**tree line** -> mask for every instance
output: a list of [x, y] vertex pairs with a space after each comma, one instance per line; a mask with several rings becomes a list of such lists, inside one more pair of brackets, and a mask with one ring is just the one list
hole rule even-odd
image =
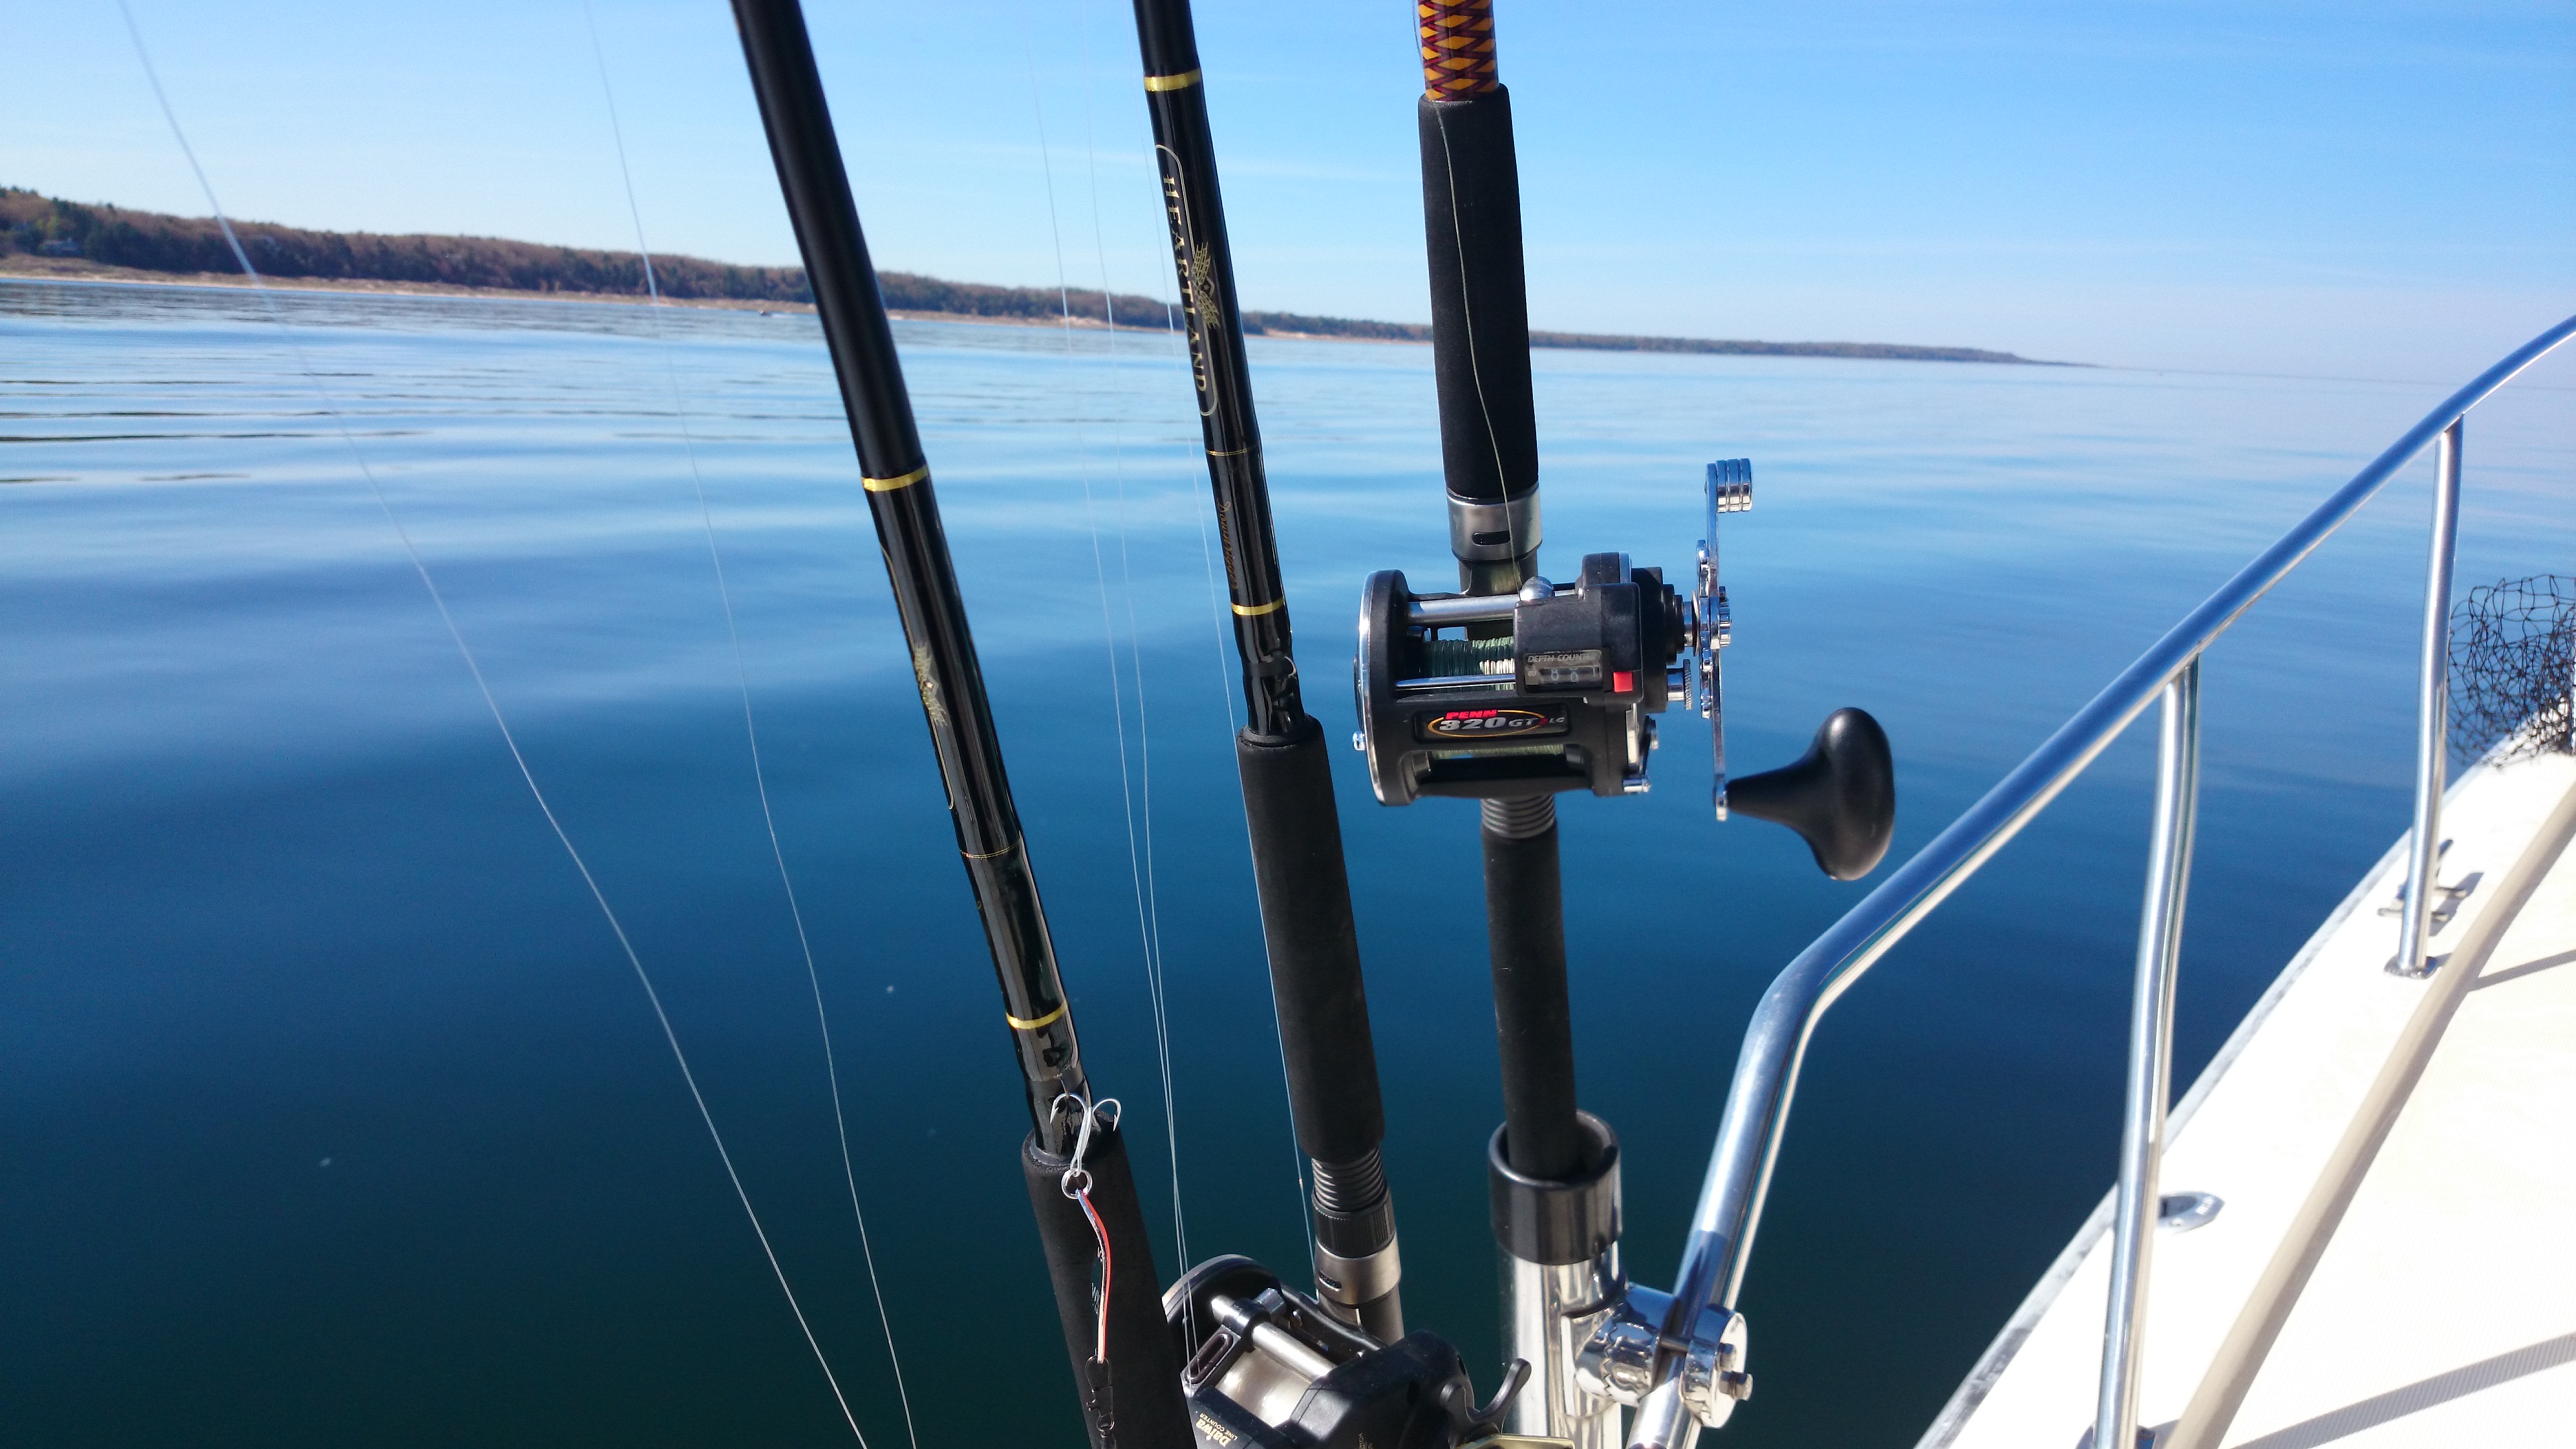
[[[648, 290], [644, 264], [637, 254], [455, 235], [344, 233], [236, 221], [232, 230], [257, 271], [277, 279], [373, 280], [562, 294], [644, 297]], [[84, 258], [105, 265], [172, 274], [238, 274], [240, 265], [215, 220], [65, 201], [22, 188], [0, 187], [0, 256], [11, 252]], [[1067, 314], [1092, 322], [1162, 331], [1178, 322], [1168, 304], [1148, 296], [961, 282], [902, 272], [879, 272], [880, 291], [889, 309], [1026, 322], [1053, 321]], [[2027, 362], [2013, 354], [1979, 349], [1862, 343], [1783, 343], [1532, 331], [1533, 347], [1739, 355], [1807, 356], [1994, 363]], [[802, 267], [741, 266], [682, 255], [656, 255], [651, 279], [662, 295], [676, 299], [811, 304], [812, 294]], [[1241, 317], [1247, 334], [1429, 342], [1428, 325], [1248, 310]]]
[[[636, 254], [470, 236], [333, 232], [238, 220], [232, 229], [253, 266], [264, 276], [280, 279], [369, 280], [640, 298], [649, 292], [643, 260]], [[241, 266], [215, 220], [72, 202], [20, 188], [0, 188], [0, 251], [74, 256], [105, 265], [172, 274], [237, 274]], [[1164, 305], [1141, 295], [996, 286], [884, 271], [879, 282], [890, 309], [1026, 320], [1052, 319], [1069, 309], [1075, 317], [1105, 322], [1113, 316], [1159, 329], [1166, 325]], [[677, 254], [652, 257], [652, 284], [671, 299], [811, 304], [812, 296], [803, 268], [737, 265]]]

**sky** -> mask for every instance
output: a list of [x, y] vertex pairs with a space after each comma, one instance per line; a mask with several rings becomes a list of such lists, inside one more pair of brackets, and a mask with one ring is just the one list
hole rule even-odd
[[[2576, 308], [2576, 2], [2134, 3], [1697, 3], [1635, 8], [1498, 0], [1498, 53], [1517, 117], [1533, 326], [1563, 330], [1973, 346], [2112, 365], [2451, 381]], [[633, 247], [617, 135], [651, 247], [747, 263], [797, 260], [725, 5], [715, 0], [456, 0], [409, 6], [130, 0], [178, 115], [228, 212], [247, 218], [342, 230], [461, 232], [596, 247]], [[1169, 293], [1130, 11], [1120, 0], [814, 0], [809, 22], [878, 265], [967, 280]], [[1247, 306], [1412, 321], [1428, 318], [1413, 103], [1420, 88], [1408, 0], [1200, 0], [1197, 22], [1242, 294]], [[11, 82], [0, 181], [74, 199], [202, 215], [206, 209], [154, 102], [113, 0], [7, 0]]]

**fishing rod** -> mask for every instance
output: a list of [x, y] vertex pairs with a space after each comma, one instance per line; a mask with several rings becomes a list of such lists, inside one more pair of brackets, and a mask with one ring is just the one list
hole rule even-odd
[[1237, 754], [1296, 1139], [1310, 1166], [1313, 1269], [1319, 1297], [1334, 1315], [1389, 1343], [1403, 1335], [1397, 1229], [1380, 1153], [1384, 1119], [1339, 821], [1323, 730], [1303, 706], [1278, 555], [1201, 68], [1188, 0], [1135, 0], [1134, 8], [1160, 182], [1226, 574], [1249, 723], [1237, 736]]
[[1180, 1364], [1159, 1297], [1160, 1284], [1116, 1115], [1097, 1102], [1083, 1070], [1071, 1010], [1039, 896], [917, 426], [797, 0], [732, 0], [744, 53], [853, 434], [865, 496], [879, 540], [961, 854], [999, 978], [1005, 1021], [1025, 1085], [1032, 1129], [1019, 1154], [1094, 1448], [1186, 1449], [1194, 1442], [1180, 1388]]
[[1721, 459], [1705, 470], [1706, 530], [1689, 594], [1616, 551], [1583, 555], [1572, 582], [1550, 582], [1538, 569], [1543, 533], [1518, 172], [1509, 92], [1499, 76], [1491, 0], [1420, 0], [1416, 7], [1424, 90], [1417, 104], [1433, 351], [1449, 540], [1460, 580], [1457, 592], [1416, 592], [1398, 570], [1372, 574], [1363, 591], [1356, 682], [1372, 788], [1387, 806], [1442, 796], [1477, 800], [1504, 1119], [1487, 1146], [1494, 1236], [1507, 1258], [1509, 1346], [1535, 1373], [1509, 1412], [1513, 1431], [1597, 1449], [1620, 1442], [1620, 1410], [1654, 1391], [1688, 1410], [1689, 1432], [1722, 1422], [1749, 1391], [1742, 1318], [1630, 1284], [1620, 1268], [1619, 1141], [1609, 1125], [1578, 1107], [1555, 795], [1577, 789], [1608, 797], [1646, 794], [1659, 715], [1696, 697], [1712, 731], [1714, 816], [1736, 811], [1796, 828], [1827, 875], [1853, 880], [1876, 865], [1892, 837], [1895, 779], [1885, 734], [1865, 711], [1836, 710], [1797, 764], [1729, 783], [1725, 768], [1720, 652], [1732, 638], [1731, 608], [1719, 575], [1718, 521], [1752, 505], [1751, 462]]
[[[1658, 714], [1698, 693], [1716, 751], [1715, 810], [1728, 811], [1716, 658], [1730, 627], [1715, 551], [1717, 515], [1750, 505], [1750, 464], [1734, 459], [1708, 468], [1709, 529], [1691, 597], [1618, 553], [1591, 553], [1563, 586], [1539, 574], [1538, 464], [1509, 103], [1495, 72], [1489, 0], [1421, 3], [1426, 90], [1419, 107], [1444, 466], [1459, 592], [1417, 594], [1392, 570], [1368, 580], [1354, 677], [1372, 788], [1384, 804], [1445, 795], [1479, 800], [1505, 1120], [1488, 1145], [1493, 1230], [1510, 1263], [1512, 1363], [1481, 1406], [1457, 1350], [1434, 1333], [1403, 1331], [1392, 1205], [1379, 1157], [1383, 1118], [1328, 758], [1299, 690], [1194, 34], [1186, 0], [1135, 0], [1141, 56], [1250, 718], [1236, 739], [1298, 1143], [1314, 1169], [1313, 1296], [1242, 1256], [1193, 1264], [1162, 1294], [1115, 1116], [1094, 1100], [1079, 1051], [902, 374], [796, 0], [732, 0], [755, 90], [832, 356], [959, 844], [997, 970], [1032, 1120], [1021, 1159], [1094, 1446], [1450, 1449], [1497, 1443], [1504, 1429], [1581, 1449], [1615, 1446], [1621, 1405], [1644, 1405], [1663, 1449], [1679, 1449], [1749, 1392], [1741, 1316], [1628, 1283], [1620, 1271], [1617, 1137], [1576, 1105], [1554, 794], [1643, 794]], [[1851, 879], [1877, 863], [1892, 829], [1893, 779], [1884, 736], [1865, 713], [1835, 713], [1798, 765], [1734, 783], [1737, 808], [1798, 827], [1827, 873]]]
[[[1717, 655], [1732, 631], [1717, 558], [1717, 517], [1750, 506], [1750, 463], [1728, 459], [1707, 470], [1708, 529], [1691, 595], [1620, 553], [1590, 553], [1565, 585], [1540, 576], [1537, 442], [1509, 96], [1496, 75], [1489, 0], [1418, 3], [1426, 86], [1419, 110], [1443, 470], [1458, 593], [1415, 593], [1399, 571], [1372, 575], [1364, 591], [1354, 676], [1370, 783], [1382, 804], [1442, 795], [1478, 800], [1505, 1122], [1488, 1143], [1491, 1225], [1510, 1265], [1511, 1361], [1498, 1392], [1478, 1408], [1454, 1347], [1427, 1331], [1399, 1338], [1393, 1222], [1376, 1156], [1383, 1125], [1344, 865], [1319, 728], [1301, 706], [1195, 39], [1187, 0], [1135, 0], [1144, 80], [1251, 721], [1237, 739], [1298, 1141], [1316, 1167], [1315, 1299], [1248, 1259], [1225, 1256], [1191, 1267], [1165, 1297], [1201, 1445], [1434, 1448], [1516, 1441], [1612, 1449], [1622, 1408], [1660, 1390], [1700, 1424], [1721, 1422], [1745, 1392], [1743, 1320], [1628, 1283], [1619, 1268], [1618, 1144], [1607, 1124], [1577, 1108], [1554, 795], [1577, 788], [1608, 796], [1645, 793], [1658, 713], [1697, 697], [1711, 722], [1717, 818], [1728, 814]], [[1850, 880], [1877, 864], [1893, 830], [1893, 775], [1884, 734], [1865, 712], [1833, 714], [1798, 764], [1733, 783], [1735, 809], [1796, 827], [1828, 874]], [[1341, 1154], [1362, 1151], [1386, 1291], [1352, 1280]]]

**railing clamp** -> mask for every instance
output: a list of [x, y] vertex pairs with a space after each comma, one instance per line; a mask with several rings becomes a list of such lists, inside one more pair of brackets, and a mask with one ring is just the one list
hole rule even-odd
[[1682, 1405], [1701, 1426], [1714, 1429], [1725, 1423], [1736, 1404], [1750, 1398], [1753, 1380], [1746, 1370], [1747, 1328], [1743, 1315], [1714, 1307], [1703, 1310], [1686, 1345], [1669, 1343], [1659, 1330], [1669, 1299], [1653, 1290], [1632, 1289], [1601, 1321], [1575, 1354], [1575, 1378], [1580, 1389], [1630, 1407], [1640, 1406], [1656, 1386], [1656, 1366], [1677, 1351], [1681, 1361], [1672, 1376]]

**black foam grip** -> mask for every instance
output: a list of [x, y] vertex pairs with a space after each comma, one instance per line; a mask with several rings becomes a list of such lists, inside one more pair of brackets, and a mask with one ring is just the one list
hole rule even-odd
[[1098, 1337], [1094, 1284], [1099, 1242], [1081, 1205], [1061, 1191], [1067, 1160], [1044, 1153], [1033, 1133], [1023, 1144], [1023, 1168], [1094, 1449], [1191, 1449], [1195, 1442], [1180, 1383], [1180, 1365], [1161, 1305], [1161, 1286], [1122, 1139], [1114, 1129], [1095, 1129], [1083, 1161], [1092, 1178], [1091, 1201], [1106, 1226], [1112, 1252], [1107, 1374], [1093, 1360]]
[[1321, 726], [1305, 716], [1282, 742], [1239, 734], [1237, 748], [1277, 1014], [1287, 1063], [1292, 1116], [1299, 1146], [1310, 1157], [1333, 1165], [1358, 1161], [1374, 1151], [1384, 1136], [1383, 1110], [1337, 813]]
[[1418, 101], [1435, 367], [1446, 484], [1453, 495], [1488, 502], [1519, 497], [1537, 485], [1538, 465], [1517, 170], [1508, 90], [1499, 87], [1467, 100]]
[[1586, 1139], [1577, 1117], [1557, 830], [1552, 826], [1534, 837], [1515, 839], [1482, 830], [1490, 955], [1505, 1112], [1505, 1142], [1509, 1167], [1529, 1178], [1546, 1181], [1570, 1180], [1586, 1169]]

